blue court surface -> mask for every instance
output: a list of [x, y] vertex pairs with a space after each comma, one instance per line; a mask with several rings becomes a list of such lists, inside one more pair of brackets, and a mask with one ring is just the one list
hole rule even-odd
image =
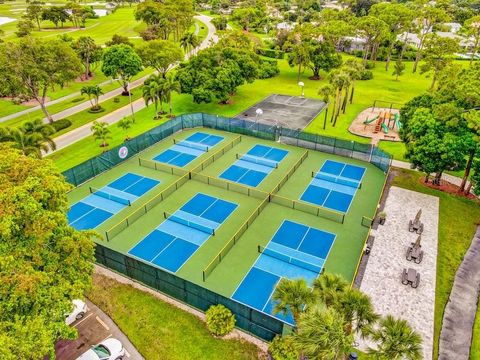
[[184, 140], [176, 142], [176, 140], [174, 145], [152, 159], [156, 161], [182, 167], [186, 165], [209, 150], [224, 139], [223, 137], [200, 132], [196, 132]]
[[76, 203], [72, 206], [68, 213], [69, 224], [77, 230], [93, 229], [121, 210], [128, 206], [134, 201], [160, 183], [158, 180], [153, 179], [132, 173], [128, 173], [100, 189], [91, 189], [91, 195]]
[[174, 272], [178, 271], [181, 267], [208, 238], [215, 234], [216, 229], [225, 221], [236, 208], [236, 204], [207, 195], [198, 193], [178, 210], [174, 214], [166, 216], [166, 220], [132, 248], [128, 253], [138, 258], [156, 265], [169, 271]]
[[[285, 219], [265, 249], [259, 246], [260, 256], [242, 281], [232, 296], [233, 299], [268, 314], [273, 315], [274, 302], [271, 298], [275, 288], [281, 278], [304, 278], [311, 285], [313, 281], [321, 272], [335, 239], [336, 235]], [[280, 313], [274, 316], [288, 323], [293, 325], [293, 319], [290, 313], [286, 316]]]
[[313, 178], [310, 184], [302, 195], [300, 199], [307, 202], [344, 213], [348, 212], [349, 208], [357, 190], [361, 185], [362, 180], [366, 170], [364, 167], [344, 163], [330, 160], [326, 160], [318, 172], [313, 174]]
[[254, 187], [258, 186], [263, 180], [274, 168], [278, 167], [278, 165], [288, 153], [288, 151], [263, 145], [256, 145], [245, 154], [241, 155], [237, 155], [238, 160], [220, 175], [220, 178], [226, 179], [235, 182]]

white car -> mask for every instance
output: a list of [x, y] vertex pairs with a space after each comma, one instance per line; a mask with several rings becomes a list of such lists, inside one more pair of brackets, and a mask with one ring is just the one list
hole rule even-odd
[[119, 340], [113, 338], [109, 338], [94, 346], [75, 360], [118, 360], [123, 359], [125, 354], [125, 350], [122, 344]]
[[76, 299], [72, 301], [74, 308], [72, 312], [66, 316], [66, 320], [65, 320], [67, 325], [70, 325], [77, 320], [81, 319], [84, 316], [88, 309], [86, 304], [83, 300]]

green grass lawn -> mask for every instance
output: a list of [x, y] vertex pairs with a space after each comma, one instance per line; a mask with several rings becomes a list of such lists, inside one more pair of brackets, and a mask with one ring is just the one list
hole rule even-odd
[[204, 322], [195, 316], [156, 298], [152, 295], [144, 292], [101, 275], [93, 275], [93, 287], [87, 296], [93, 302], [109, 315], [126, 335], [141, 354], [147, 359], [182, 360], [225, 360], [249, 360], [258, 359], [258, 348], [250, 343], [238, 339], [226, 340], [213, 337], [207, 330]]
[[[389, 73], [385, 73], [381, 63], [374, 70], [374, 79], [367, 81], [359, 81], [356, 86], [356, 92], [354, 104], [348, 106], [346, 114], [340, 117], [335, 128], [328, 122], [326, 130], [323, 130], [323, 114], [320, 114], [308, 127], [306, 131], [368, 143], [369, 139], [350, 134], [347, 129], [350, 123], [359, 112], [372, 105], [374, 99], [397, 102], [405, 102], [424, 91], [428, 86], [429, 80], [418, 74], [409, 74], [412, 64], [408, 63], [407, 68], [407, 74], [397, 83]], [[250, 84], [240, 86], [228, 105], [222, 105], [217, 103], [203, 104], [194, 104], [191, 96], [187, 94], [173, 94], [173, 100], [174, 114], [201, 112], [230, 116], [234, 116], [273, 93], [296, 95], [300, 95], [300, 90], [297, 84], [297, 74], [295, 68], [290, 68], [285, 60], [279, 61], [280, 75], [270, 79], [257, 80]], [[55, 153], [52, 158], [56, 160], [60, 168], [64, 170], [99, 154], [101, 150], [92, 139], [85, 139]], [[158, 125], [158, 121], [152, 120], [154, 111], [152, 107], [138, 111], [136, 116], [138, 120], [131, 132], [133, 136], [144, 132]], [[326, 80], [315, 81], [307, 79], [311, 74], [307, 72], [300, 78], [305, 84], [305, 93], [307, 97], [318, 98], [318, 89]], [[116, 129], [112, 129], [112, 139], [110, 143], [113, 147], [123, 142], [123, 135]], [[391, 144], [392, 151], [403, 147], [403, 143]]]
[[[443, 316], [443, 312], [451, 289], [456, 271], [462, 260], [464, 255], [470, 244], [477, 225], [480, 219], [480, 202], [466, 199], [465, 198], [428, 188], [422, 185], [421, 181], [423, 174], [409, 170], [405, 170], [395, 169], [396, 176], [393, 181], [392, 185], [439, 197], [440, 201], [439, 234], [439, 239], [437, 261], [436, 299], [435, 310], [435, 334], [434, 343], [435, 359], [438, 353], [438, 340]], [[472, 349], [472, 359], [479, 359], [480, 351], [480, 344], [477, 338]], [[480, 328], [480, 318], [476, 317], [476, 327], [477, 335]]]
[[473, 340], [471, 348], [470, 360], [480, 360], [480, 304], [479, 304], [476, 315], [475, 323], [474, 325]]

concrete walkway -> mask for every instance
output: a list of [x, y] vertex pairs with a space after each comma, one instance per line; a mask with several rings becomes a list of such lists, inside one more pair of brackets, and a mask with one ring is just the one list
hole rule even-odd
[[461, 360], [468, 360], [470, 356], [470, 352], [473, 328], [477, 309], [480, 287], [480, 225], [461, 264], [456, 273], [453, 286], [444, 313], [439, 343], [439, 360], [448, 360], [452, 359]]
[[[391, 187], [385, 205], [385, 211], [387, 215], [387, 222], [371, 232], [375, 239], [360, 287], [365, 294], [369, 295], [376, 312], [383, 316], [390, 315], [407, 320], [414, 330], [422, 336], [423, 342], [423, 359], [432, 359], [433, 349], [435, 297], [438, 236], [439, 198], [396, 187]], [[422, 262], [418, 264], [406, 260], [406, 253], [409, 245], [417, 239], [418, 235], [408, 231], [409, 220], [413, 219], [421, 207], [422, 211], [421, 220], [424, 224], [424, 231], [422, 235], [422, 247], [424, 254]], [[403, 268], [413, 268], [421, 274], [420, 283], [418, 288], [403, 285], [401, 281]], [[358, 339], [361, 349], [375, 346], [367, 340]]]

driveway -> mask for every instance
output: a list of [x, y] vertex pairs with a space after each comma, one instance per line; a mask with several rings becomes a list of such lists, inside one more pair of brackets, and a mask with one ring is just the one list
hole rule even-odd
[[121, 341], [126, 350], [126, 355], [123, 360], [142, 360], [144, 359], [125, 335], [121, 331], [112, 319], [90, 301], [86, 300], [88, 308], [89, 309], [85, 317], [75, 322], [72, 326], [76, 327], [78, 331], [78, 338], [75, 340], [62, 340], [57, 342], [56, 347], [56, 356], [58, 360], [74, 360], [89, 349], [92, 346], [108, 338], [112, 337]]

